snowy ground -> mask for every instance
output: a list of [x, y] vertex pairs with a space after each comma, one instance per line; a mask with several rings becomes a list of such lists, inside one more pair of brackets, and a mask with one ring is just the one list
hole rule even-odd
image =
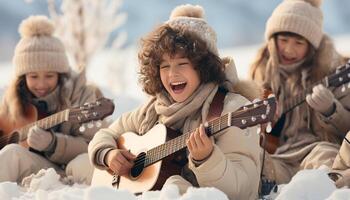
[[[32, 199], [41, 200], [47, 199], [51, 200], [62, 199], [69, 200], [120, 199], [132, 200], [137, 199], [142, 200], [165, 199], [173, 200], [182, 199], [196, 199], [200, 200], [207, 199], [228, 199], [223, 193], [213, 188], [192, 189], [182, 196], [178, 194], [176, 187], [169, 187], [157, 192], [147, 192], [140, 196], [136, 196], [126, 191], [117, 190], [105, 187], [94, 187], [76, 184], [72, 185], [65, 185], [53, 170], [49, 170], [32, 180], [26, 187], [21, 187], [14, 183], [6, 182], [0, 183], [0, 199], [3, 200], [15, 199], [22, 200]], [[106, 97], [113, 99], [116, 105], [116, 110], [111, 118], [114, 119], [122, 113], [130, 110], [140, 104], [147, 97], [141, 93], [141, 89], [137, 84], [137, 68], [136, 53], [134, 49], [127, 49], [117, 53], [106, 52], [93, 59], [92, 63], [88, 70], [88, 79], [101, 87]], [[278, 194], [273, 194], [265, 199], [272, 199], [295, 200], [300, 199], [311, 200], [324, 199], [341, 200], [350, 199], [350, 189], [336, 189], [333, 183], [327, 176], [327, 169], [320, 170], [307, 170], [299, 172], [288, 185], [278, 187], [279, 189]], [[259, 45], [229, 49], [221, 49], [221, 55], [234, 57], [239, 77], [243, 79], [247, 77], [248, 67], [254, 57]], [[11, 79], [13, 71], [11, 63], [0, 63], [0, 96], [2, 96], [3, 91]], [[344, 36], [335, 38], [336, 46], [339, 51], [346, 55], [350, 56], [350, 36]]]

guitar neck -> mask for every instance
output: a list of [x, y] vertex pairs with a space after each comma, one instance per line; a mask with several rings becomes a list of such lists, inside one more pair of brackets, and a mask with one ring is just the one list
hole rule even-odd
[[[149, 150], [146, 154], [147, 156], [145, 162], [145, 167], [153, 164], [178, 151], [186, 147], [186, 142], [192, 132], [195, 132], [192, 130], [190, 131], [170, 140], [163, 144]], [[215, 119], [209, 122], [205, 125], [205, 130], [208, 136], [212, 136], [219, 132], [220, 131], [225, 129], [231, 126], [232, 121], [230, 120], [232, 116], [232, 113], [229, 113]]]
[[36, 125], [46, 130], [51, 128], [63, 122], [67, 121], [69, 117], [70, 109], [65, 109], [67, 110], [64, 110], [54, 114], [42, 119], [29, 124], [19, 129], [18, 130], [18, 131], [20, 135], [20, 141], [21, 141], [27, 138], [27, 134], [30, 128]]

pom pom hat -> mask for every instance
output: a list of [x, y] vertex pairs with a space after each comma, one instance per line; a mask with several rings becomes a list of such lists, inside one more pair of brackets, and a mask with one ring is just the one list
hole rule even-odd
[[322, 12], [320, 8], [321, 0], [285, 0], [276, 7], [271, 16], [267, 21], [265, 35], [265, 39], [268, 40], [276, 33], [281, 32], [290, 32], [295, 33], [302, 36], [306, 39], [317, 49], [319, 46], [323, 36], [323, 16]]
[[30, 72], [45, 71], [52, 71], [60, 73], [65, 73], [69, 72], [69, 67], [68, 60], [66, 56], [64, 46], [61, 41], [57, 38], [52, 36], [54, 31], [54, 27], [51, 21], [45, 16], [32, 16], [22, 21], [19, 28], [19, 32], [21, 36], [21, 39], [17, 45], [15, 51], [13, 59], [13, 63], [15, 67], [15, 72], [16, 76], [20, 76]]
[[209, 51], [216, 55], [218, 55], [216, 32], [210, 27], [204, 19], [204, 9], [198, 5], [193, 5], [187, 4], [178, 6], [172, 11], [169, 19], [166, 23], [172, 28], [176, 30], [182, 30], [180, 31], [190, 32], [197, 35], [201, 39], [205, 42]]

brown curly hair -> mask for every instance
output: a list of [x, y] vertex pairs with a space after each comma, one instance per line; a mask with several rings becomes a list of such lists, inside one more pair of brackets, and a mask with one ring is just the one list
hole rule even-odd
[[225, 80], [224, 65], [220, 58], [216, 55], [208, 50], [206, 43], [193, 33], [180, 30], [176, 30], [172, 28], [167, 24], [164, 24], [155, 29], [155, 30], [145, 37], [141, 39], [141, 48], [138, 54], [139, 61], [140, 63], [139, 80], [144, 90], [147, 94], [154, 95], [164, 90], [165, 91], [160, 78], [159, 66], [162, 61], [163, 54], [167, 54], [170, 56], [174, 56], [177, 54], [181, 54], [190, 60], [192, 65], [194, 66], [200, 77], [201, 83], [215, 82], [220, 84]]

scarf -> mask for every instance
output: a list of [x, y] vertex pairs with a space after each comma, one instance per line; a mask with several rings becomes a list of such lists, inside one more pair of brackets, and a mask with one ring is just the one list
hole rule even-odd
[[152, 128], [157, 121], [167, 126], [172, 128], [183, 132], [187, 132], [199, 126], [200, 123], [204, 123], [208, 114], [210, 103], [214, 97], [218, 88], [216, 84], [213, 83], [201, 84], [194, 93], [188, 98], [182, 102], [176, 102], [165, 92], [160, 93], [151, 99], [149, 103], [145, 112], [145, 118], [141, 122], [139, 129], [139, 133], [142, 135]]

